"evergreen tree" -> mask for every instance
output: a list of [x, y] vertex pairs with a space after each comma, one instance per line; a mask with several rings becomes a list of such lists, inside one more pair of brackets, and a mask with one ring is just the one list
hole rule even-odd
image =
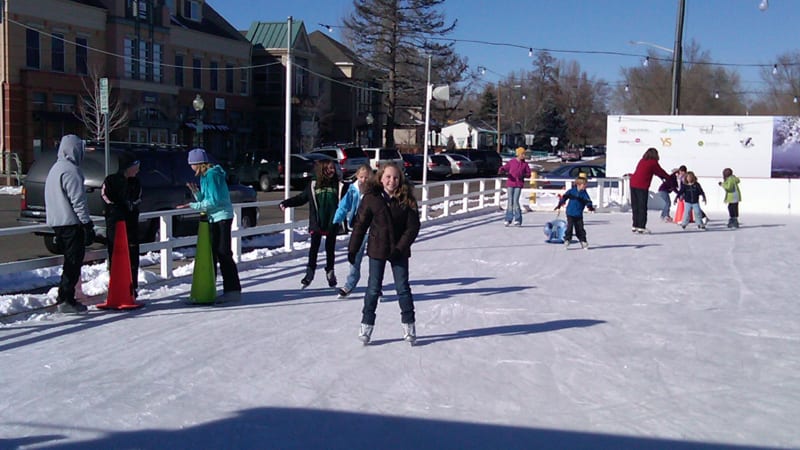
[[[399, 108], [424, 105], [427, 79], [427, 55], [433, 55], [433, 74], [452, 73], [461, 65], [465, 67], [466, 63], [455, 52], [453, 43], [441, 44], [435, 41], [444, 37], [455, 29], [456, 21], [448, 24], [439, 8], [446, 0], [353, 0], [354, 12], [344, 19], [349, 44], [369, 65], [376, 69], [385, 92], [384, 105], [386, 113], [385, 134], [387, 147], [394, 147], [394, 131]], [[442, 83], [451, 80], [437, 80]], [[460, 77], [464, 70], [457, 72]]]
[[566, 147], [569, 143], [567, 132], [568, 128], [565, 120], [554, 103], [550, 102], [546, 106], [542, 108], [537, 118], [536, 123], [535, 135], [533, 143], [533, 148], [539, 150], [543, 149], [552, 150], [551, 141], [551, 137], [558, 137], [558, 149]]

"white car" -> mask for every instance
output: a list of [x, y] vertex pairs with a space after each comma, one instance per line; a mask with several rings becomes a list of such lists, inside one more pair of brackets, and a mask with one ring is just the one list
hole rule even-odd
[[445, 156], [450, 162], [452, 175], [456, 177], [460, 177], [475, 176], [478, 171], [477, 164], [465, 156], [459, 154], [449, 153], [442, 153], [438, 156]]
[[379, 168], [388, 163], [396, 163], [402, 170], [403, 164], [403, 158], [400, 152], [394, 148], [364, 148], [363, 150], [369, 159], [369, 163], [373, 171], [376, 172]]

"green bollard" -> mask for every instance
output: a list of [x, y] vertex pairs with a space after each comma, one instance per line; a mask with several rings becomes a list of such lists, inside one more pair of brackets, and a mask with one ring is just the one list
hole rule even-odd
[[206, 214], [201, 214], [198, 230], [195, 261], [193, 272], [192, 284], [190, 296], [190, 303], [197, 304], [209, 305], [214, 303], [216, 298], [215, 273], [212, 254], [209, 224]]

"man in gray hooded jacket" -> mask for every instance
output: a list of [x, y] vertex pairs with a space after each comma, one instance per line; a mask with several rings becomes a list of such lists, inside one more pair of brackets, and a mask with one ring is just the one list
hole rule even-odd
[[84, 188], [84, 176], [80, 166], [84, 156], [84, 143], [77, 135], [67, 135], [62, 138], [59, 146], [57, 160], [51, 168], [46, 179], [45, 188], [46, 222], [53, 228], [57, 243], [63, 251], [64, 259], [57, 300], [60, 312], [75, 313], [85, 312], [87, 307], [75, 300], [75, 286], [80, 280], [82, 263], [85, 255], [85, 247], [93, 243], [95, 235]]

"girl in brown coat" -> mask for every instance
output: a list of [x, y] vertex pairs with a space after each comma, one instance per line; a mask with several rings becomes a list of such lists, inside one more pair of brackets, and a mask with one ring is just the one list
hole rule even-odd
[[369, 343], [374, 325], [379, 294], [382, 290], [382, 286], [386, 263], [390, 263], [398, 296], [401, 313], [401, 320], [404, 330], [404, 339], [413, 345], [416, 339], [413, 297], [409, 285], [409, 268], [410, 248], [419, 233], [420, 223], [416, 200], [413, 195], [413, 188], [407, 184], [404, 175], [395, 163], [384, 165], [367, 184], [364, 196], [359, 206], [348, 248], [348, 260], [353, 263], [368, 230], [369, 234], [367, 249], [369, 260], [369, 278], [364, 300], [359, 337], [365, 345]]

